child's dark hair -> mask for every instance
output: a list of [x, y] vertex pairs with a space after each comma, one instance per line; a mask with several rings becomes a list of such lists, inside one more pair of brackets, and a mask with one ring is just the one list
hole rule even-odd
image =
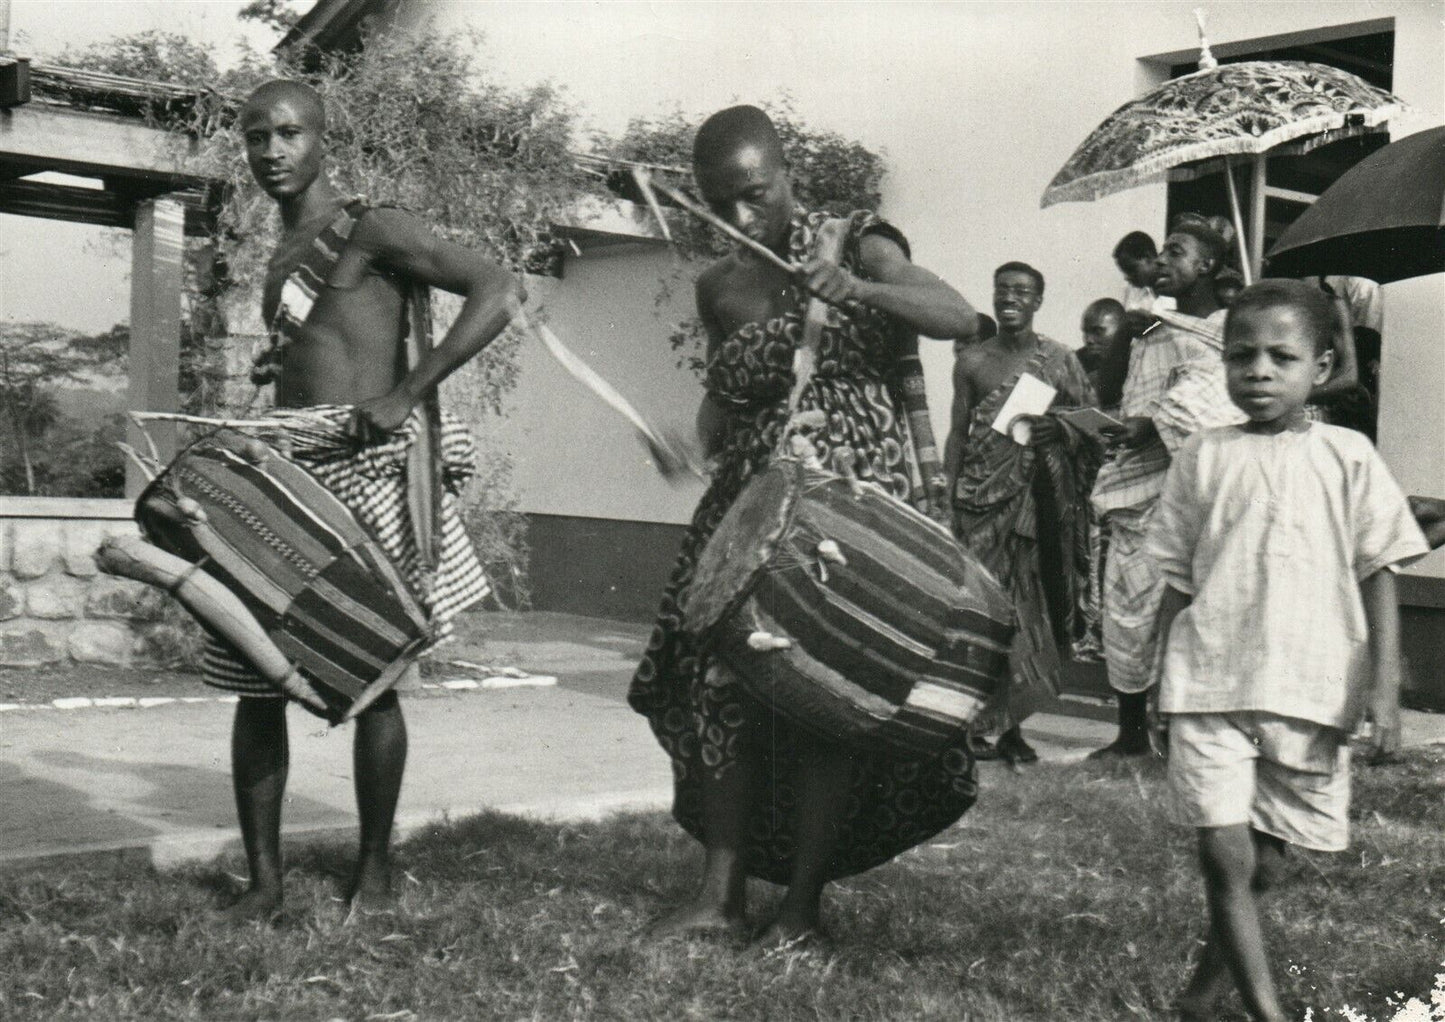
[[1155, 243], [1151, 236], [1141, 231], [1134, 231], [1125, 235], [1116, 245], [1112, 254], [1115, 259], [1128, 259], [1132, 260], [1157, 258], [1157, 249]]
[[1225, 325], [1226, 339], [1237, 317], [1250, 310], [1290, 306], [1298, 312], [1310, 333], [1316, 356], [1333, 349], [1333, 340], [1337, 326], [1336, 315], [1329, 298], [1317, 288], [1302, 281], [1285, 279], [1266, 279], [1243, 289], [1229, 310]]

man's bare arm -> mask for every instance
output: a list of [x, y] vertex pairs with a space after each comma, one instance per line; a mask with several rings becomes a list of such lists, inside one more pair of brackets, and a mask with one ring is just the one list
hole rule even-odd
[[[705, 392], [699, 407], [696, 419], [696, 427], [704, 457], [711, 458], [721, 451], [727, 440], [727, 417], [724, 409], [710, 393]], [[695, 300], [699, 318], [704, 328], [707, 342], [706, 353], [710, 360], [724, 339], [723, 331], [712, 310], [712, 296], [719, 270], [716, 264], [700, 276], [695, 286]]]
[[945, 442], [944, 471], [948, 486], [950, 501], [956, 489], [958, 475], [961, 468], [963, 448], [970, 428], [973, 402], [970, 367], [973, 360], [969, 351], [965, 350], [957, 356], [953, 379], [953, 396], [950, 413], [950, 428]]
[[358, 223], [352, 240], [371, 250], [376, 267], [408, 280], [464, 296], [463, 306], [441, 343], [428, 350], [392, 393], [359, 406], [377, 429], [385, 433], [401, 425], [412, 408], [434, 392], [439, 384], [480, 352], [504, 330], [525, 298], [525, 292], [516, 275], [475, 251], [435, 237], [419, 219], [396, 209], [372, 210]]
[[978, 314], [953, 287], [931, 272], [912, 263], [896, 242], [879, 234], [864, 235], [860, 243], [861, 264], [867, 277], [858, 277], [843, 268], [812, 259], [802, 268], [809, 290], [836, 305], [852, 299], [889, 313], [920, 335], [937, 339], [955, 339], [969, 336], [977, 332]]

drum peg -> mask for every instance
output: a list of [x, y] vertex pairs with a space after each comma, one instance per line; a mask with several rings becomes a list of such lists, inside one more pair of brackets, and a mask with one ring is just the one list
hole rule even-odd
[[251, 464], [259, 466], [265, 461], [268, 455], [268, 449], [266, 445], [258, 440], [250, 439], [240, 445], [240, 455]]
[[845, 447], [835, 450], [832, 458], [834, 471], [845, 480], [854, 499], [862, 498], [864, 492], [862, 484], [858, 478], [855, 469], [857, 454], [851, 449]]
[[178, 510], [189, 520], [195, 523], [203, 523], [207, 521], [207, 514], [198, 502], [192, 498], [182, 496], [177, 499], [176, 504]]
[[759, 652], [766, 652], [787, 649], [791, 648], [792, 644], [791, 640], [785, 637], [776, 636], [769, 632], [760, 630], [750, 633], [747, 639], [747, 645], [752, 649]]
[[824, 539], [817, 544], [816, 551], [818, 557], [823, 561], [830, 562], [842, 566], [846, 566], [848, 562], [838, 543], [831, 539]]

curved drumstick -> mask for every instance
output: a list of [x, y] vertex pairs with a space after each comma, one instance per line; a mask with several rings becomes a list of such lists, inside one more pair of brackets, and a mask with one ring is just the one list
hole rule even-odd
[[703, 474], [700, 464], [684, 444], [663, 436], [610, 384], [578, 356], [565, 346], [546, 325], [533, 323], [521, 307], [514, 309], [514, 320], [527, 332], [538, 338], [549, 353], [571, 375], [629, 421], [639, 433], [647, 445], [650, 453], [664, 477], [671, 479], [685, 471], [699, 476]]
[[[798, 268], [761, 243], [748, 236], [685, 193], [649, 176], [637, 179], [645, 194], [649, 195], [650, 189], [654, 187], [684, 209], [722, 232], [732, 239], [789, 274], [797, 273]], [[649, 196], [649, 205], [655, 205], [655, 197]]]
[[247, 607], [219, 581], [187, 562], [135, 536], [121, 536], [106, 539], [95, 554], [96, 565], [106, 573], [136, 580], [169, 592], [199, 621], [208, 626], [238, 650], [261, 677], [294, 698], [325, 714], [331, 711], [321, 696], [277, 647]]

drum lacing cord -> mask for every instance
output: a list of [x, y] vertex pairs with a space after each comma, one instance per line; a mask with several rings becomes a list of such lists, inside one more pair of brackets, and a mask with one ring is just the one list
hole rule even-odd
[[171, 596], [176, 596], [184, 585], [189, 581], [192, 575], [204, 569], [206, 565], [210, 563], [211, 559], [208, 555], [203, 554], [196, 562], [192, 563], [183, 571], [178, 574], [173, 582], [164, 589]]

